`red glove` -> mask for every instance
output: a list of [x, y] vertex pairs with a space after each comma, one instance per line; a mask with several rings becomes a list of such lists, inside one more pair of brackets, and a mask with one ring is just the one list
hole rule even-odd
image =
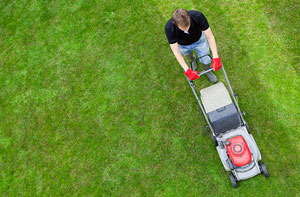
[[216, 71], [218, 70], [223, 66], [221, 62], [221, 58], [213, 58], [212, 64], [211, 67], [212, 69], [213, 67], [215, 72]]
[[188, 70], [184, 73], [190, 80], [194, 80], [199, 78], [198, 74], [197, 73], [199, 72], [195, 71], [192, 71], [189, 67]]

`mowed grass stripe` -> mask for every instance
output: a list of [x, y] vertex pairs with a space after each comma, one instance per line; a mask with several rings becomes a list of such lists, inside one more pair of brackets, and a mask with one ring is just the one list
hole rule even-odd
[[[293, 57], [287, 60], [286, 56], [279, 52], [289, 50], [284, 43], [280, 43], [278, 38], [282, 35], [294, 39], [294, 35], [283, 35], [287, 32], [278, 32], [279, 35], [269, 32], [270, 28], [268, 25], [271, 20], [264, 14], [265, 10], [260, 4], [253, 4], [245, 2], [215, 3], [216, 8], [212, 11], [205, 6], [205, 1], [202, 5], [195, 2], [190, 8], [191, 9], [208, 10], [211, 15], [208, 18], [218, 41], [221, 55], [225, 54], [222, 62], [227, 66], [227, 70], [233, 84], [234, 88], [240, 95], [240, 101], [242, 109], [246, 111], [248, 115], [247, 119], [253, 132], [260, 136], [257, 140], [263, 152], [264, 160], [269, 158], [272, 159], [272, 164], [275, 173], [286, 173], [286, 165], [290, 166], [292, 170], [287, 173], [292, 174], [296, 174], [299, 170], [297, 164], [299, 157], [293, 154], [297, 154], [298, 147], [297, 140], [299, 136], [298, 132], [299, 124], [297, 120], [299, 116], [299, 102], [297, 98], [299, 97], [299, 79], [298, 75], [294, 69], [295, 62]], [[289, 158], [289, 164], [283, 161], [278, 160], [275, 155], [279, 154], [286, 158], [288, 150], [292, 152]], [[264, 149], [268, 149], [268, 147], [273, 147], [267, 154], [264, 154]], [[282, 99], [287, 94], [290, 96]], [[250, 27], [249, 31], [245, 26]], [[219, 35], [221, 31], [223, 35]]]

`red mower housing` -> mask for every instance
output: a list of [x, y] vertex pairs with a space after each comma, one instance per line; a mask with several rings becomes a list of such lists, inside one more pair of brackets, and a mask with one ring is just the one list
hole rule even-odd
[[239, 167], [243, 166], [247, 164], [251, 161], [251, 153], [247, 144], [242, 136], [237, 136], [226, 140], [225, 145], [229, 156], [234, 165]]

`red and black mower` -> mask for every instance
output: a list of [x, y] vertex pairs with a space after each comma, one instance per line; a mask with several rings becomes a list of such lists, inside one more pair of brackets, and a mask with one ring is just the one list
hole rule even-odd
[[[207, 127], [210, 131], [211, 137], [215, 143], [218, 154], [226, 171], [229, 171], [229, 177], [233, 187], [237, 187], [237, 181], [248, 179], [257, 175], [263, 173], [265, 177], [270, 177], [266, 167], [262, 161], [261, 163], [261, 155], [257, 145], [252, 135], [240, 109], [237, 100], [236, 101], [237, 96], [233, 91], [223, 65], [222, 68], [231, 96], [224, 84], [220, 82], [200, 90], [200, 100], [196, 92], [194, 82], [187, 77], [188, 82], [196, 98], [200, 112], [201, 111], [207, 123]], [[212, 67], [197, 74], [200, 76], [208, 72], [214, 71]], [[205, 56], [203, 56], [198, 58], [199, 59]]]

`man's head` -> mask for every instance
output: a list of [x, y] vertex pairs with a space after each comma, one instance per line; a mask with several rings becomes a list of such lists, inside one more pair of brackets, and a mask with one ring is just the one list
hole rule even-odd
[[188, 11], [182, 8], [175, 10], [175, 12], [174, 12], [172, 17], [173, 21], [178, 28], [185, 31], [189, 31], [188, 30], [190, 26], [190, 17]]

